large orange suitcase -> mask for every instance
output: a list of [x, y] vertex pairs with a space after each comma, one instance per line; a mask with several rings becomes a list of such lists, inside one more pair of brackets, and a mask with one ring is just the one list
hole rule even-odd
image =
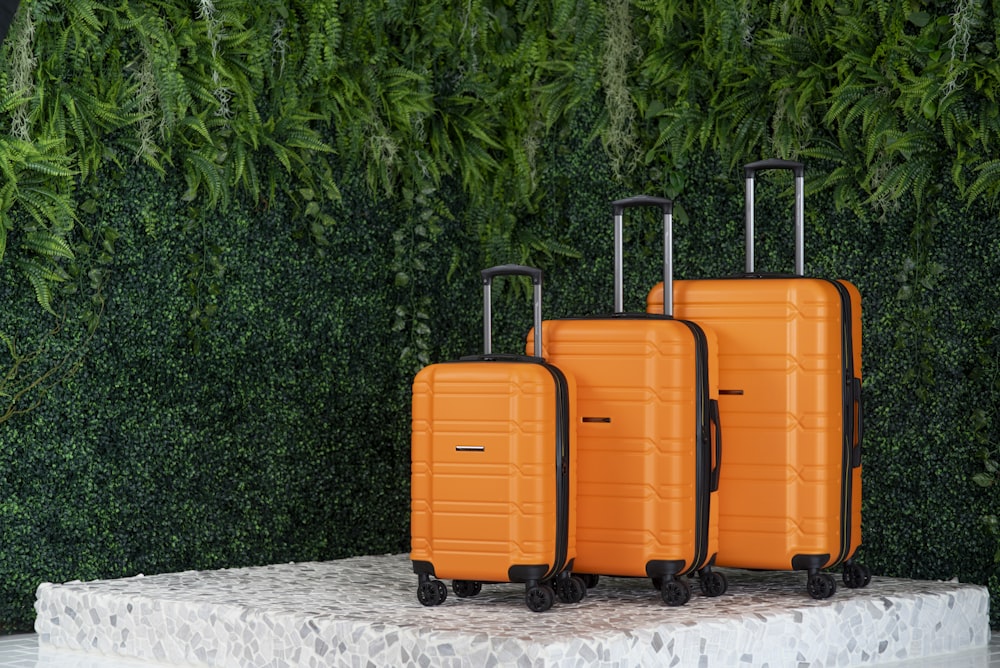
[[[721, 437], [718, 422], [716, 340], [712, 331], [695, 323], [671, 317], [669, 305], [660, 314], [626, 313], [623, 308], [622, 218], [625, 208], [650, 205], [662, 208], [664, 223], [664, 279], [669, 281], [672, 263], [672, 202], [668, 199], [641, 196], [613, 202], [615, 234], [615, 313], [603, 316], [549, 320], [542, 322], [543, 355], [576, 378], [579, 416], [577, 556], [573, 571], [593, 584], [600, 575], [650, 577], [667, 605], [684, 605], [691, 597], [691, 589], [681, 575], [699, 573], [702, 592], [715, 596], [726, 591], [725, 575], [710, 570], [717, 550], [716, 516]], [[527, 346], [537, 345], [534, 329], [529, 336]]]
[[[804, 166], [796, 161], [766, 160], [746, 165], [746, 274], [730, 278], [673, 281], [674, 315], [704, 323], [718, 334], [720, 409], [726, 435], [719, 494], [720, 512], [718, 565], [754, 569], [808, 571], [807, 590], [815, 598], [827, 598], [836, 592], [836, 579], [820, 570], [844, 563], [843, 580], [848, 587], [863, 587], [871, 580], [868, 568], [851, 560], [861, 543], [861, 299], [857, 288], [847, 281], [804, 277]], [[795, 275], [754, 273], [754, 188], [757, 171], [785, 168], [794, 172]], [[649, 312], [662, 309], [664, 285], [655, 286], [646, 298]]]
[[453, 579], [452, 589], [460, 598], [477, 594], [483, 582], [525, 582], [527, 607], [539, 613], [551, 607], [556, 596], [563, 602], [577, 602], [587, 593], [584, 581], [570, 574], [575, 554], [575, 389], [572, 377], [542, 359], [541, 341], [532, 355], [493, 355], [491, 337], [491, 285], [495, 276], [514, 274], [530, 275], [534, 288], [534, 319], [536, 328], [541, 321], [541, 269], [508, 265], [483, 270], [485, 354], [427, 366], [414, 377], [412, 396], [411, 485], [411, 562], [418, 579], [418, 598], [425, 606], [443, 603], [448, 591], [439, 578]]

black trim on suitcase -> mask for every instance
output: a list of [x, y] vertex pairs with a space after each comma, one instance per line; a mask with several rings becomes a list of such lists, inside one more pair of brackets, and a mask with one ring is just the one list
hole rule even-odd
[[569, 393], [567, 379], [560, 369], [543, 361], [539, 362], [549, 370], [555, 380], [557, 413], [556, 434], [557, 447], [556, 468], [557, 518], [556, 554], [551, 570], [544, 578], [554, 577], [569, 567], [567, 563], [568, 549], [570, 496], [571, 492], [570, 485]]
[[852, 319], [850, 292], [840, 281], [823, 278], [833, 284], [837, 290], [841, 301], [841, 339], [843, 382], [842, 402], [843, 430], [843, 444], [841, 526], [841, 539], [840, 552], [832, 565], [838, 564], [850, 558], [852, 523], [853, 479], [853, 469], [861, 465], [860, 451], [861, 445], [859, 432], [857, 446], [855, 446], [855, 426], [856, 422], [855, 405], [860, 406], [860, 391], [856, 396], [855, 389], [860, 390], [860, 379], [855, 377], [854, 366]]
[[[713, 474], [712, 468], [711, 409], [711, 399], [709, 394], [708, 347], [705, 332], [698, 324], [685, 320], [678, 320], [686, 325], [691, 331], [696, 343], [696, 412], [698, 416], [696, 436], [696, 528], [697, 532], [695, 553], [692, 563], [692, 568], [700, 568], [707, 557], [709, 532], [711, 492], [717, 489], [718, 470]], [[716, 483], [713, 488], [713, 475]], [[721, 458], [716, 461], [721, 464]]]
[[651, 578], [670, 578], [681, 575], [691, 569], [686, 569], [687, 563], [683, 560], [650, 560], [645, 566], [647, 576]]
[[820, 554], [818, 555], [795, 555], [791, 561], [791, 570], [797, 570], [814, 572], [826, 566], [830, 560], [830, 554]]

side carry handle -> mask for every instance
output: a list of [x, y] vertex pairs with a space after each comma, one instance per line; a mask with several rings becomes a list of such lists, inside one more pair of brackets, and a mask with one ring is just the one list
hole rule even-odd
[[858, 468], [861, 464], [862, 447], [863, 433], [863, 417], [861, 397], [862, 391], [862, 383], [860, 378], [853, 378], [851, 382], [853, 393], [853, 416], [856, 439], [852, 449], [852, 468]]
[[715, 447], [715, 465], [711, 475], [711, 482], [710, 491], [718, 491], [721, 471], [722, 457], [722, 433], [719, 403], [717, 399], [710, 399], [710, 418], [715, 428], [714, 449]]
[[664, 264], [663, 273], [664, 295], [664, 314], [672, 316], [673, 306], [672, 281], [672, 200], [655, 196], [640, 195], [613, 201], [614, 241], [615, 261], [614, 266], [615, 314], [624, 312], [623, 297], [623, 213], [626, 208], [645, 206], [659, 206], [663, 212], [664, 230]]
[[541, 333], [542, 329], [541, 292], [543, 273], [541, 269], [522, 265], [508, 264], [491, 267], [481, 271], [482, 281], [484, 289], [484, 354], [488, 355], [492, 353], [492, 305], [491, 290], [493, 279], [498, 276], [507, 275], [525, 275], [531, 278], [533, 286], [533, 312], [535, 337], [534, 338], [534, 357], [542, 358], [542, 344]]
[[747, 164], [744, 168], [746, 182], [745, 211], [746, 239], [746, 273], [750, 274], [754, 273], [754, 193], [755, 179], [757, 171], [780, 169], [793, 171], [795, 180], [794, 226], [795, 230], [795, 273], [800, 276], [804, 274], [804, 165], [800, 162], [776, 159], [768, 159]]

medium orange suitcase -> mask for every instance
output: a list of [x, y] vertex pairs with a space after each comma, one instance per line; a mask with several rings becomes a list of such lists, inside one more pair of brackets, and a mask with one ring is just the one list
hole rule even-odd
[[477, 594], [483, 582], [525, 582], [527, 607], [539, 613], [551, 607], [556, 596], [563, 602], [577, 602], [587, 593], [583, 579], [570, 575], [575, 555], [575, 387], [572, 377], [541, 358], [541, 341], [532, 355], [493, 355], [491, 339], [491, 285], [495, 276], [520, 273], [531, 277], [534, 288], [534, 319], [536, 328], [541, 321], [541, 269], [506, 264], [483, 271], [485, 354], [427, 366], [415, 375], [412, 394], [411, 485], [411, 562], [418, 579], [418, 598], [425, 606], [443, 603], [448, 590], [438, 578], [453, 579], [452, 589], [459, 598]]
[[[724, 574], [710, 570], [717, 550], [716, 516], [721, 434], [718, 423], [716, 340], [712, 330], [672, 317], [669, 306], [657, 315], [623, 312], [622, 217], [625, 208], [650, 205], [662, 208], [664, 221], [664, 279], [669, 281], [672, 263], [672, 202], [667, 199], [641, 196], [614, 202], [615, 250], [615, 313], [604, 316], [549, 320], [542, 322], [543, 356], [576, 378], [578, 410], [577, 558], [573, 569], [593, 584], [600, 575], [650, 577], [667, 605], [683, 605], [691, 598], [691, 589], [681, 575], [698, 573], [703, 594], [722, 595], [727, 585]], [[528, 348], [537, 343], [534, 329], [528, 337]]]
[[[816, 599], [826, 598], [836, 593], [836, 579], [820, 570], [844, 563], [843, 580], [848, 587], [864, 587], [870, 580], [870, 570], [851, 559], [861, 544], [861, 302], [857, 288], [847, 281], [804, 277], [804, 166], [796, 161], [767, 160], [746, 165], [746, 274], [730, 278], [674, 281], [672, 287], [675, 316], [696, 320], [712, 328], [718, 336], [720, 409], [727, 436], [719, 492], [720, 513], [718, 565], [751, 569], [808, 571], [807, 590]], [[795, 275], [765, 274], [754, 272], [754, 186], [757, 171], [785, 168], [795, 173]], [[646, 297], [649, 312], [662, 309], [664, 287], [661, 282]]]

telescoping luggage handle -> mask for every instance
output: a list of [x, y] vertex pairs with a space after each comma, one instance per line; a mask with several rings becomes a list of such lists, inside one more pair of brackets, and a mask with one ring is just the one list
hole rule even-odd
[[662, 209], [664, 224], [664, 253], [663, 276], [664, 314], [672, 316], [673, 308], [672, 279], [672, 200], [666, 198], [644, 195], [613, 201], [614, 241], [615, 262], [614, 267], [615, 313], [624, 312], [623, 297], [623, 214], [625, 209], [643, 206], [655, 206]]
[[498, 276], [507, 275], [525, 275], [531, 278], [533, 288], [533, 314], [535, 335], [534, 340], [534, 356], [542, 358], [542, 342], [541, 335], [542, 327], [541, 290], [543, 273], [541, 269], [521, 265], [507, 264], [484, 269], [481, 273], [484, 290], [484, 354], [488, 355], [492, 354], [492, 307], [491, 288], [493, 279]]
[[795, 230], [795, 274], [804, 276], [804, 165], [800, 162], [776, 159], [769, 159], [747, 164], [744, 168], [746, 183], [745, 209], [746, 239], [746, 273], [750, 274], [754, 273], [754, 196], [755, 176], [758, 171], [778, 169], [793, 171], [795, 182], [794, 226]]

